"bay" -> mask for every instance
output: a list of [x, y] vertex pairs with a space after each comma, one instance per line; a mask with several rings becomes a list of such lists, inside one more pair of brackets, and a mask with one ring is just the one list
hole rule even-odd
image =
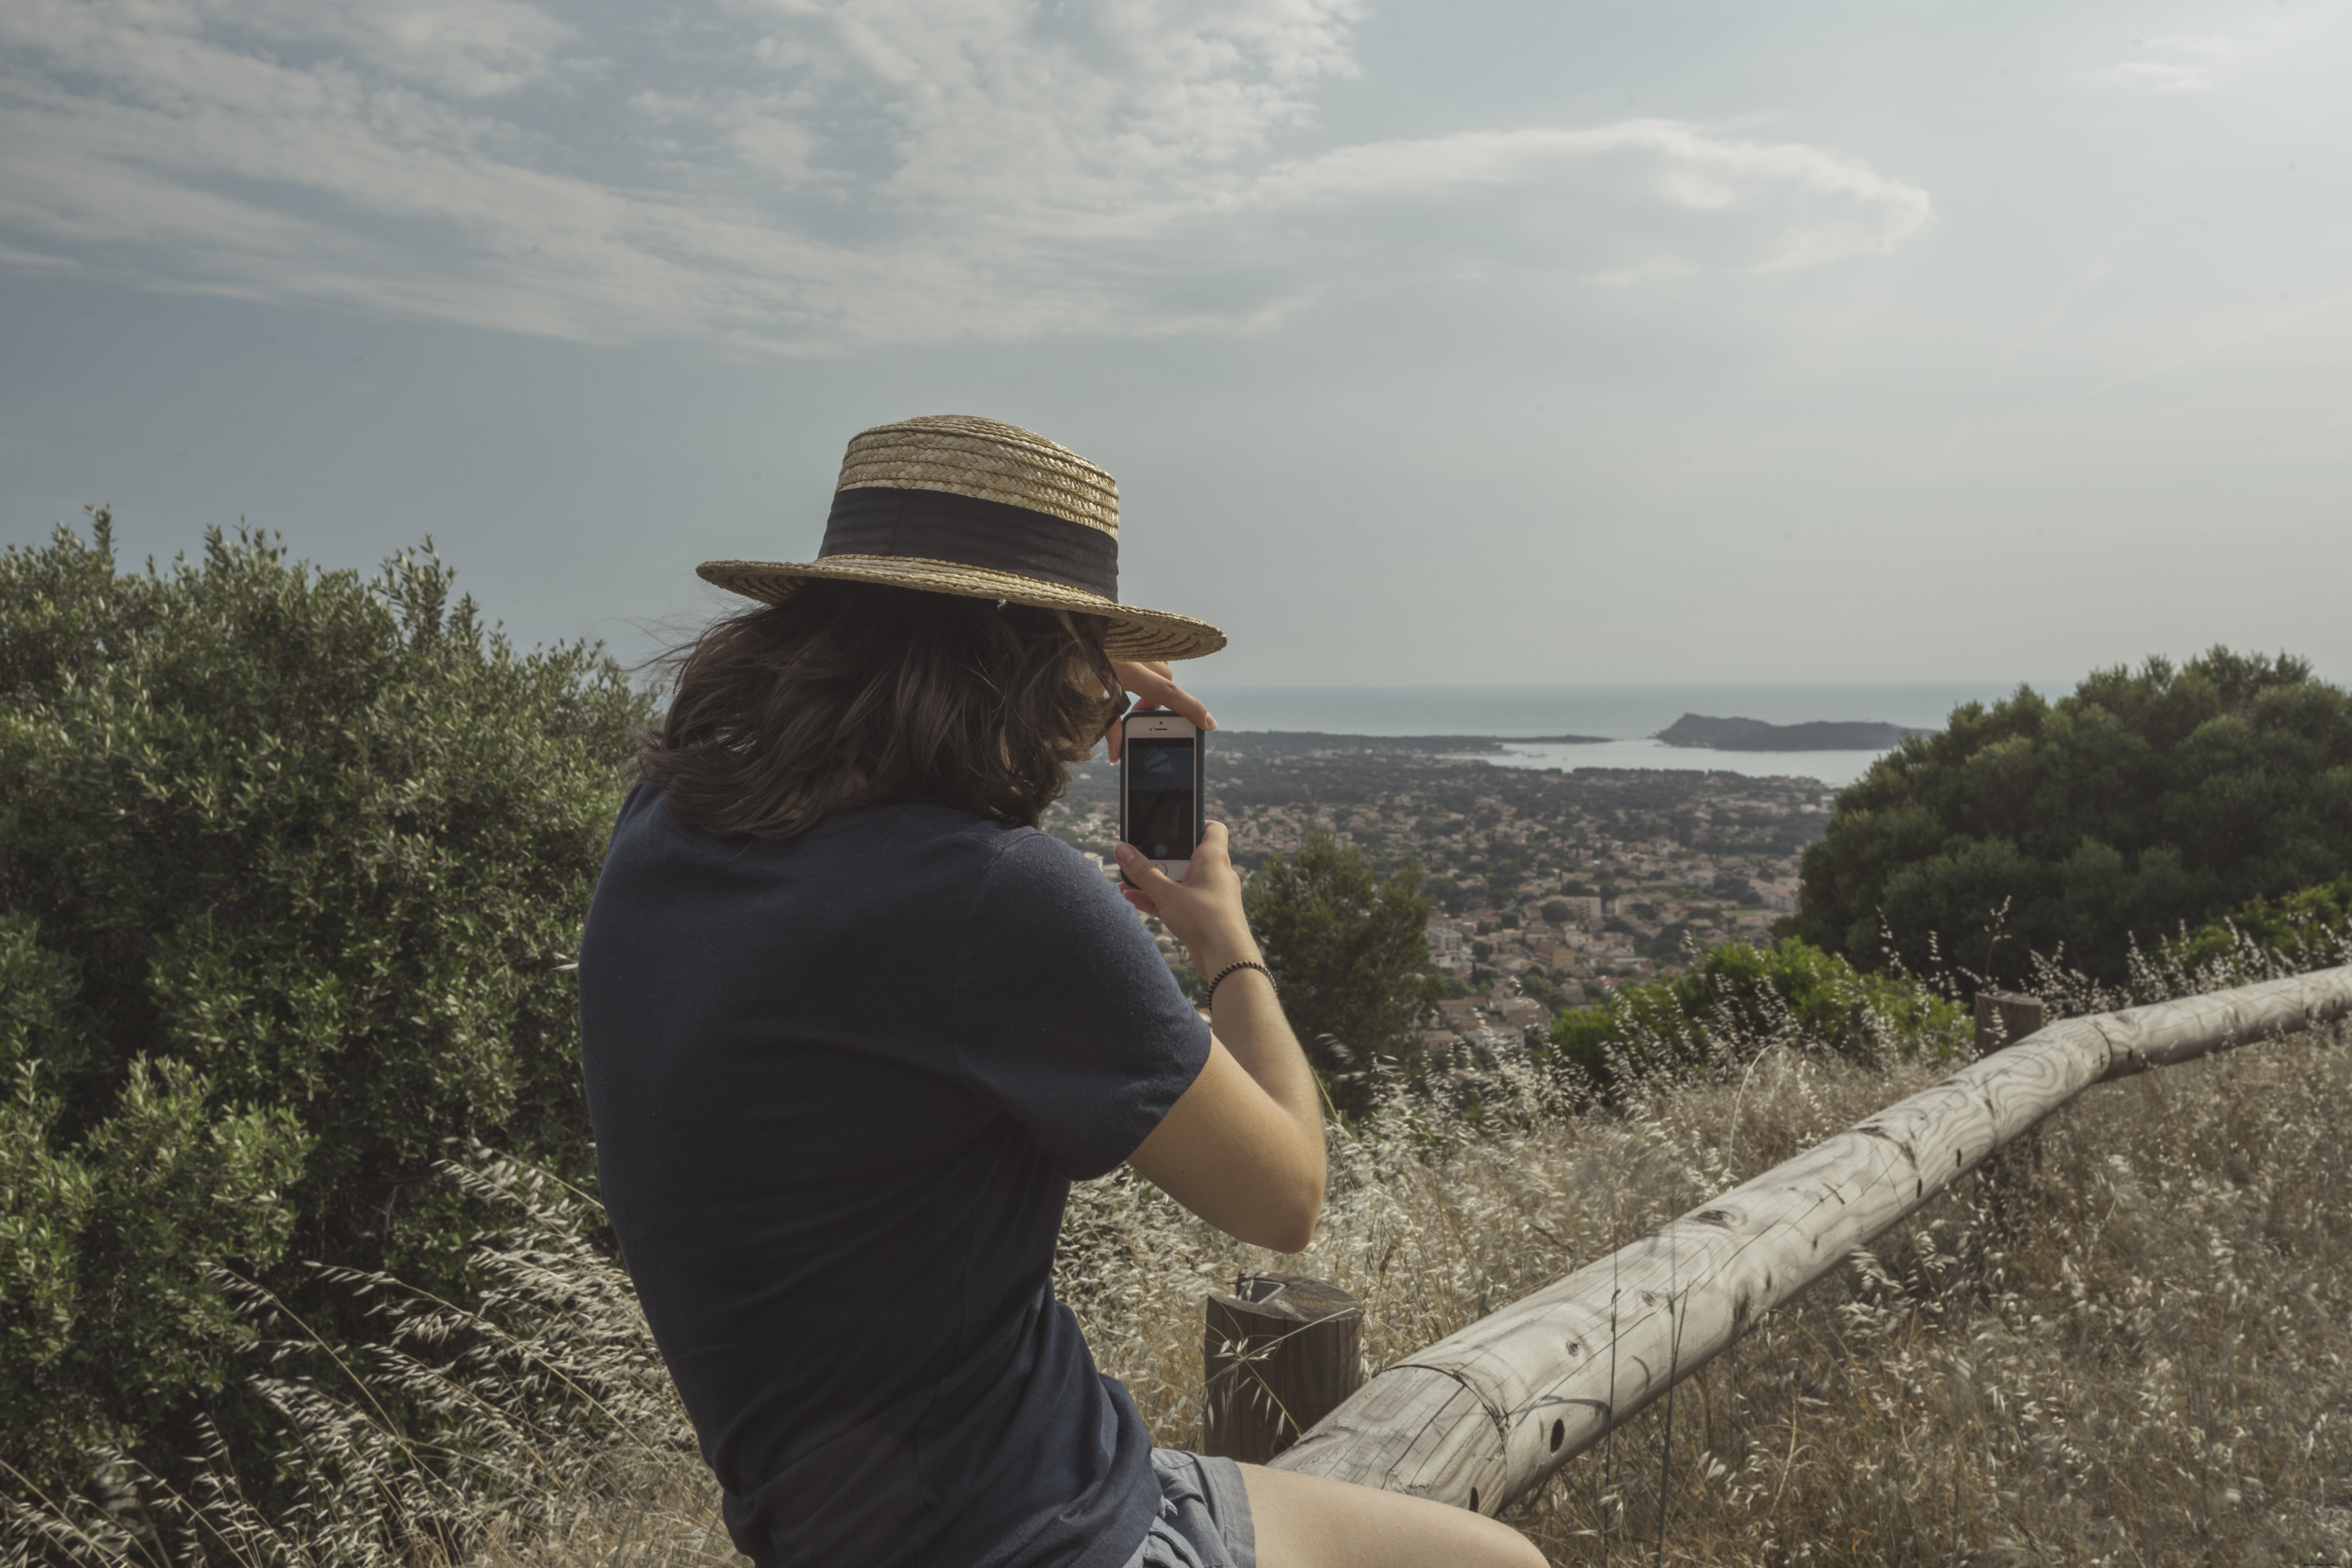
[[[1685, 713], [1754, 719], [1780, 725], [1822, 721], [1868, 721], [1940, 730], [1953, 708], [1966, 701], [1995, 701], [2014, 692], [2015, 681], [1926, 683], [1362, 686], [1219, 686], [1206, 681], [1196, 688], [1223, 729], [1368, 735], [1486, 735], [1499, 737], [1600, 736], [1599, 743], [1566, 744], [1521, 741], [1483, 759], [1503, 766], [1640, 768], [1729, 772], [1743, 775], [1814, 778], [1833, 788], [1854, 782], [1882, 752], [1859, 751], [1759, 752], [1666, 746], [1650, 738]], [[2073, 683], [2033, 684], [2046, 697], [2062, 696]]]
[[1736, 752], [1665, 745], [1650, 738], [1578, 744], [1508, 743], [1501, 753], [1478, 753], [1477, 759], [1496, 765], [1535, 768], [1650, 769], [1726, 772], [1748, 777], [1783, 777], [1815, 780], [1833, 790], [1857, 781], [1884, 752], [1876, 751]]

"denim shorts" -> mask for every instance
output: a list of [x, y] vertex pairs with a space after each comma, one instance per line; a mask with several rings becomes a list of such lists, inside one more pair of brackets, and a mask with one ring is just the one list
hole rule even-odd
[[1256, 1568], [1255, 1531], [1243, 1479], [1235, 1461], [1178, 1450], [1154, 1449], [1151, 1458], [1161, 1493], [1159, 1514], [1125, 1568]]

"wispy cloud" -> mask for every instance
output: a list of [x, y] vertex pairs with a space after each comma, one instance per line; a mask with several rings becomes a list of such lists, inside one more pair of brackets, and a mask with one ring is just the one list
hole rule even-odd
[[1674, 272], [1799, 268], [1888, 250], [1930, 221], [1927, 194], [1841, 154], [1721, 128], [1654, 119], [1380, 142], [1303, 154], [1321, 88], [1353, 72], [1360, 0], [1118, 0], [1076, 9], [1011, 0], [774, 0], [639, 14], [625, 37], [592, 37], [520, 0], [11, 0], [0, 20], [0, 266], [82, 266], [173, 288], [322, 300], [588, 340], [700, 339], [791, 350], [1075, 332], [1149, 333], [1244, 328], [1338, 292], [1492, 268], [1622, 283]]
[[2088, 72], [2091, 79], [2111, 86], [2156, 93], [2205, 92], [2221, 82], [2232, 61], [2245, 50], [2243, 41], [2221, 36], [2162, 36], [2139, 41], [2134, 58]]
[[[1251, 184], [1247, 204], [1265, 213], [1392, 215], [1419, 222], [1436, 207], [1458, 220], [1435, 244], [1448, 249], [1486, 249], [1516, 264], [1615, 281], [1712, 267], [1764, 272], [1888, 251], [1926, 226], [1934, 216], [1928, 195], [1857, 163], [1803, 144], [1761, 142], [1673, 120], [1633, 120], [1590, 129], [1480, 132], [1349, 147], [1269, 170]], [[1507, 205], [1508, 223], [1492, 221]]]

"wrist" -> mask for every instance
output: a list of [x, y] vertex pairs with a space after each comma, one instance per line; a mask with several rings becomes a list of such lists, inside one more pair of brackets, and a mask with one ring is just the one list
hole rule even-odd
[[1255, 941], [1245, 930], [1237, 933], [1220, 933], [1218, 938], [1188, 945], [1188, 954], [1195, 971], [1205, 982], [1220, 971], [1238, 962], [1264, 963], [1263, 953]]
[[1261, 960], [1244, 959], [1231, 962], [1202, 975], [1204, 987], [1203, 1006], [1213, 1009], [1221, 996], [1230, 994], [1235, 986], [1245, 984], [1254, 978], [1262, 979], [1272, 995], [1275, 983], [1272, 972]]

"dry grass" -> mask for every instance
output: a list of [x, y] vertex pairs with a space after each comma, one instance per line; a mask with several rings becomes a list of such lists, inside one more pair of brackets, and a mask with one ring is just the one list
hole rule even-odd
[[[2099, 1088], [1680, 1388], [1666, 1454], [1661, 1406], [1572, 1465], [1514, 1519], [1560, 1563], [1643, 1559], [1715, 1563], [2352, 1563], [2352, 1041], [2338, 1028]], [[402, 1299], [384, 1283], [386, 1343], [328, 1360], [291, 1337], [270, 1376], [309, 1489], [309, 1512], [265, 1521], [234, 1495], [146, 1500], [146, 1520], [92, 1507], [14, 1521], [16, 1560], [42, 1552], [117, 1565], [201, 1557], [217, 1563], [677, 1568], [737, 1563], [625, 1281], [589, 1242], [590, 1211], [526, 1173], [493, 1165], [467, 1176], [505, 1192], [519, 1219], [487, 1254], [501, 1289], [476, 1313]], [[1129, 1176], [1091, 1184], [1073, 1194], [1058, 1278], [1105, 1369], [1125, 1379], [1163, 1445], [1198, 1441], [1202, 1294], [1245, 1268], [1279, 1267], [1336, 1281], [1365, 1300], [1367, 1361], [1383, 1365], [1940, 1077], [1940, 1064], [1825, 1058], [1786, 1030], [1720, 1081], [1645, 1095], [1612, 1112], [1583, 1111], [1532, 1081], [1484, 1121], [1400, 1103], [1362, 1133], [1337, 1133], [1328, 1217], [1312, 1250], [1283, 1260], [1230, 1241]], [[386, 1388], [464, 1417], [462, 1439], [427, 1452], [408, 1444], [375, 1406]], [[2197, 988], [2234, 975], [2147, 980], [2160, 990]]]
[[477, 1255], [492, 1286], [465, 1307], [419, 1296], [387, 1278], [341, 1273], [346, 1287], [371, 1303], [384, 1330], [380, 1342], [358, 1347], [324, 1345], [257, 1289], [223, 1276], [264, 1332], [251, 1380], [282, 1421], [280, 1461], [292, 1494], [257, 1502], [223, 1453], [214, 1452], [193, 1493], [176, 1493], [123, 1463], [106, 1466], [92, 1496], [32, 1508], [0, 1502], [0, 1566], [64, 1562], [100, 1568], [182, 1568], [199, 1563], [259, 1568], [450, 1568], [458, 1563], [547, 1568], [594, 1563], [664, 1568], [739, 1562], [718, 1521], [715, 1489], [625, 1272], [601, 1250], [597, 1205], [550, 1176], [479, 1152], [446, 1174], [512, 1213], [509, 1230], [483, 1239]]
[[[1688, 1382], [1677, 1393], [1672, 1455], [1661, 1454], [1662, 1405], [1570, 1467], [1514, 1519], [1559, 1563], [1659, 1557], [1661, 1489], [1665, 1560], [1711, 1563], [2352, 1563], [2352, 1050], [2340, 1032], [2270, 1045], [2099, 1089]], [[1776, 1050], [1744, 1080], [1654, 1097], [1622, 1116], [1552, 1117], [1416, 1158], [1392, 1143], [1350, 1146], [1327, 1226], [1311, 1251], [1280, 1266], [1343, 1284], [1367, 1304], [1367, 1361], [1381, 1365], [1624, 1242], [1940, 1075], [1922, 1065], [1882, 1070]], [[1134, 1184], [1098, 1184], [1074, 1205], [1066, 1282], [1105, 1368], [1128, 1380], [1163, 1444], [1192, 1442], [1199, 1424], [1200, 1292], [1274, 1259], [1225, 1240]]]

